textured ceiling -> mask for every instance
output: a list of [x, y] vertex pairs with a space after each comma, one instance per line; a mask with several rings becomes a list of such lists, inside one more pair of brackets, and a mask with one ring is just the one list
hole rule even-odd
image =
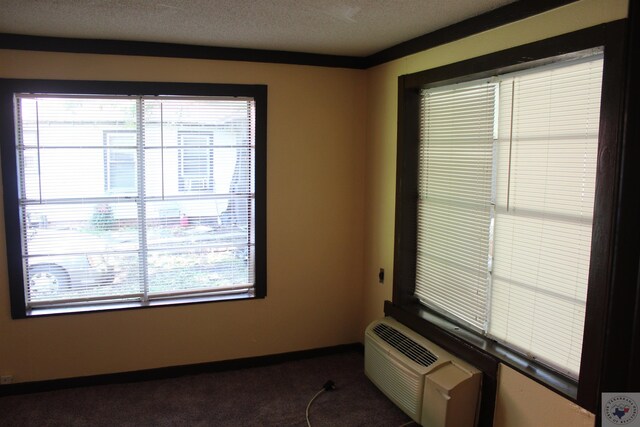
[[0, 32], [31, 35], [82, 38], [161, 42], [212, 46], [279, 50], [340, 55], [365, 56], [402, 42], [513, 2], [513, 0], [0, 0]]

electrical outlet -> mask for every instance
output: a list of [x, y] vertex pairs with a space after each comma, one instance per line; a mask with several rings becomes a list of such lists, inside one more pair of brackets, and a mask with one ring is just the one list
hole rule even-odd
[[0, 385], [5, 385], [12, 384], [13, 382], [13, 376], [11, 375], [4, 375], [0, 376]]

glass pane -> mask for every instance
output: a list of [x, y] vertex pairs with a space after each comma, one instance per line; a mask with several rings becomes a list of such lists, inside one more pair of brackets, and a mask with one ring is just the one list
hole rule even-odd
[[112, 173], [109, 169], [111, 157], [105, 147], [115, 145], [125, 150], [128, 146], [135, 154], [136, 134], [136, 101], [128, 98], [117, 99], [113, 98], [96, 99], [65, 97], [19, 98], [20, 112], [18, 158], [20, 162], [19, 166], [24, 172], [24, 193], [28, 199], [91, 197], [103, 196], [110, 187], [110, 179], [115, 180], [118, 186], [126, 182], [129, 188], [136, 188], [128, 184], [135, 178], [135, 158], [127, 160], [127, 166]]
[[491, 307], [492, 312], [489, 336], [577, 379], [580, 368], [586, 300], [591, 256], [591, 238], [598, 151], [598, 134], [602, 59], [565, 64], [503, 79], [499, 112], [504, 119], [500, 125], [496, 167], [496, 207], [493, 275]]
[[28, 297], [31, 302], [114, 296], [140, 293], [138, 253], [139, 243], [136, 206], [132, 203], [102, 204], [78, 204], [27, 205], [23, 231], [24, 246], [23, 255]]
[[109, 131], [136, 130], [136, 100], [128, 98], [111, 98], [97, 99], [65, 97], [42, 97], [38, 98], [19, 98], [21, 118], [22, 141], [25, 146], [34, 147], [79, 147], [83, 146], [102, 147], [104, 143], [104, 132]]
[[26, 149], [24, 155], [25, 162], [24, 167], [24, 178], [26, 198], [31, 200], [46, 199], [54, 199], [83, 198], [101, 196], [105, 196], [104, 151], [102, 147], [93, 148], [43, 148], [39, 150], [31, 149]]
[[487, 298], [489, 283], [489, 267], [490, 231], [492, 215], [492, 173], [494, 142], [496, 85], [482, 81], [427, 90], [423, 92], [421, 108], [420, 151], [419, 156], [416, 279], [416, 296], [425, 304], [465, 323], [478, 331], [485, 331], [487, 319]]
[[250, 285], [249, 276], [248, 249], [245, 245], [232, 248], [224, 247], [201, 247], [186, 247], [180, 250], [150, 251], [148, 256], [149, 276], [149, 291], [151, 297], [155, 293], [194, 290], [201, 291], [207, 289], [214, 291], [218, 288], [236, 285]]
[[[237, 213], [233, 213], [233, 204], [228, 200], [186, 200], [155, 202], [149, 202], [147, 211], [149, 219], [147, 228], [149, 289], [151, 293], [190, 289], [198, 290], [204, 288], [250, 283], [249, 256], [249, 238], [247, 229], [236, 226], [237, 220], [229, 221], [224, 219], [242, 217]], [[245, 210], [243, 221], [246, 223], [248, 214]]]
[[195, 98], [176, 100], [178, 99], [144, 99], [145, 135], [145, 146], [150, 147], [161, 146], [168, 147], [176, 147], [178, 143], [178, 132], [214, 134], [213, 139], [218, 146], [224, 146], [247, 145], [252, 144], [252, 130], [254, 107], [253, 101], [242, 99], [199, 99]]

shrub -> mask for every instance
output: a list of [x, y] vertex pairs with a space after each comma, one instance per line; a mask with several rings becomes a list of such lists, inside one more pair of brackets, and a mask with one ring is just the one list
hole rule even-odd
[[95, 207], [91, 219], [91, 224], [94, 229], [98, 231], [105, 231], [113, 229], [115, 225], [115, 219], [113, 211], [111, 206], [107, 204], [100, 204]]

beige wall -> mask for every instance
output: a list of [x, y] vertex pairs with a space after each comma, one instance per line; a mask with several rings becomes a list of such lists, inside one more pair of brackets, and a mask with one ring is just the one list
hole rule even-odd
[[24, 78], [129, 80], [268, 84], [268, 292], [267, 299], [16, 320], [11, 321], [3, 223], [0, 231], [0, 373], [13, 375], [17, 382], [80, 376], [249, 357], [357, 342], [361, 334], [359, 323], [361, 310], [364, 214], [364, 161], [365, 71], [286, 65], [180, 59], [11, 51], [0, 51], [0, 77]]
[[[583, 0], [553, 11], [363, 71], [286, 65], [197, 60], [10, 51], [0, 51], [0, 77], [246, 83], [269, 84], [268, 131], [268, 298], [260, 300], [42, 318], [13, 321], [9, 312], [6, 257], [3, 243], [0, 247], [0, 374], [12, 373], [17, 381], [42, 380], [247, 357], [360, 341], [365, 327], [370, 321], [383, 315], [383, 301], [391, 298], [393, 267], [397, 93], [397, 76], [423, 70], [601, 23], [626, 17], [627, 0]], [[556, 408], [544, 425], [593, 425], [593, 416], [576, 408], [565, 399], [503, 366], [500, 376], [496, 426], [534, 425], [539, 408]], [[386, 282], [379, 285], [376, 274], [381, 266], [386, 269]], [[0, 242], [4, 242], [4, 227], [0, 227]]]
[[[395, 174], [397, 126], [397, 80], [400, 75], [416, 72], [459, 61], [606, 22], [625, 18], [627, 13], [627, 0], [582, 0], [537, 16], [396, 60], [368, 70], [368, 130], [366, 146], [366, 180], [365, 273], [364, 309], [362, 323], [362, 329], [372, 320], [383, 315], [383, 301], [392, 297], [393, 251], [395, 199]], [[383, 285], [378, 284], [377, 273], [380, 267], [384, 268], [388, 278]]]
[[[397, 76], [440, 66], [606, 22], [626, 17], [628, 4], [626, 0], [582, 0], [540, 15], [396, 60], [368, 70], [368, 130], [366, 146], [366, 172], [364, 292], [361, 330], [374, 319], [383, 316], [383, 302], [392, 298], [393, 259], [397, 122]], [[593, 416], [570, 415], [569, 402], [544, 387], [532, 387], [535, 383], [522, 376], [514, 376], [501, 376], [499, 387], [498, 407], [501, 411], [495, 425], [505, 426], [538, 425], [555, 426], [578, 425], [586, 419], [589, 425], [593, 425]], [[535, 412], [542, 404], [564, 409], [550, 415], [547, 423], [536, 424]], [[385, 268], [387, 280], [382, 285], [378, 283], [377, 272], [380, 267]], [[506, 398], [512, 398], [520, 404], [512, 408]]]
[[494, 427], [538, 427], [542, 426], [549, 427], [589, 427], [594, 425], [595, 416], [570, 401], [550, 392], [543, 386], [526, 378], [526, 377], [505, 365], [501, 365], [499, 371], [499, 382], [494, 421]]

